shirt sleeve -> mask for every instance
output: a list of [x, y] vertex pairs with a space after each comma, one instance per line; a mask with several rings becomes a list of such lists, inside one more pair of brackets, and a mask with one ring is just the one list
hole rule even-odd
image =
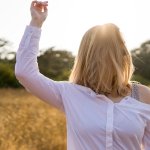
[[41, 29], [33, 26], [26, 26], [26, 28], [25, 30], [18, 49], [16, 57], [15, 72], [16, 77], [21, 84], [25, 87], [25, 89], [41, 99], [55, 107], [64, 112], [64, 108], [62, 96], [63, 88], [63, 82], [61, 81], [55, 81], [46, 77], [39, 72], [39, 69], [37, 61], [37, 57], [39, 49], [39, 44], [41, 33]]

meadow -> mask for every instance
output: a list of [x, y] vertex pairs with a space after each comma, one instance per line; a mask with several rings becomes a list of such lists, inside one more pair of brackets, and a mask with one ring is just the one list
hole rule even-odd
[[27, 92], [23, 89], [0, 89], [0, 150], [66, 150], [66, 122], [65, 115], [58, 110], [44, 102]]

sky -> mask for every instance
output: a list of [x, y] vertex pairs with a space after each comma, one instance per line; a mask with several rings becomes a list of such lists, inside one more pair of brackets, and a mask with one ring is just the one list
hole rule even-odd
[[[48, 8], [48, 16], [42, 28], [42, 33], [40, 43], [40, 49], [44, 49], [55, 46], [56, 48], [65, 49], [71, 52], [76, 55], [78, 51], [79, 44], [83, 35], [87, 30], [93, 26], [100, 24], [109, 23], [113, 23], [117, 25], [120, 29], [123, 34], [128, 49], [131, 50], [140, 46], [140, 44], [150, 39], [150, 24], [149, 13], [150, 0], [48, 0], [49, 5]], [[0, 38], [4, 38], [7, 39], [13, 43], [12, 48], [16, 52], [25, 28], [29, 23], [31, 18], [30, 15], [30, 6], [31, 0], [0, 0], [1, 3], [0, 8], [0, 16], [1, 20], [0, 27]]]

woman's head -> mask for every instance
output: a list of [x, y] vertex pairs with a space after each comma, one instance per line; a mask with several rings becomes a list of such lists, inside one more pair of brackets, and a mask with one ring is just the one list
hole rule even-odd
[[70, 76], [69, 80], [74, 83], [89, 87], [95, 91], [95, 92], [107, 95], [108, 94], [124, 96], [127, 94], [130, 87], [129, 82], [133, 72], [133, 68], [132, 61], [130, 54], [127, 49], [118, 27], [116, 25], [109, 23], [111, 24], [106, 24], [93, 27], [86, 32], [81, 41], [78, 54], [75, 60], [75, 63]]

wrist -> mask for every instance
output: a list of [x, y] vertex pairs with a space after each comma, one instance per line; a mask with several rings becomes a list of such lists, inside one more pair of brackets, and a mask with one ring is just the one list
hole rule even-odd
[[43, 23], [35, 20], [31, 20], [30, 23], [31, 26], [35, 26], [36, 27], [41, 28]]

